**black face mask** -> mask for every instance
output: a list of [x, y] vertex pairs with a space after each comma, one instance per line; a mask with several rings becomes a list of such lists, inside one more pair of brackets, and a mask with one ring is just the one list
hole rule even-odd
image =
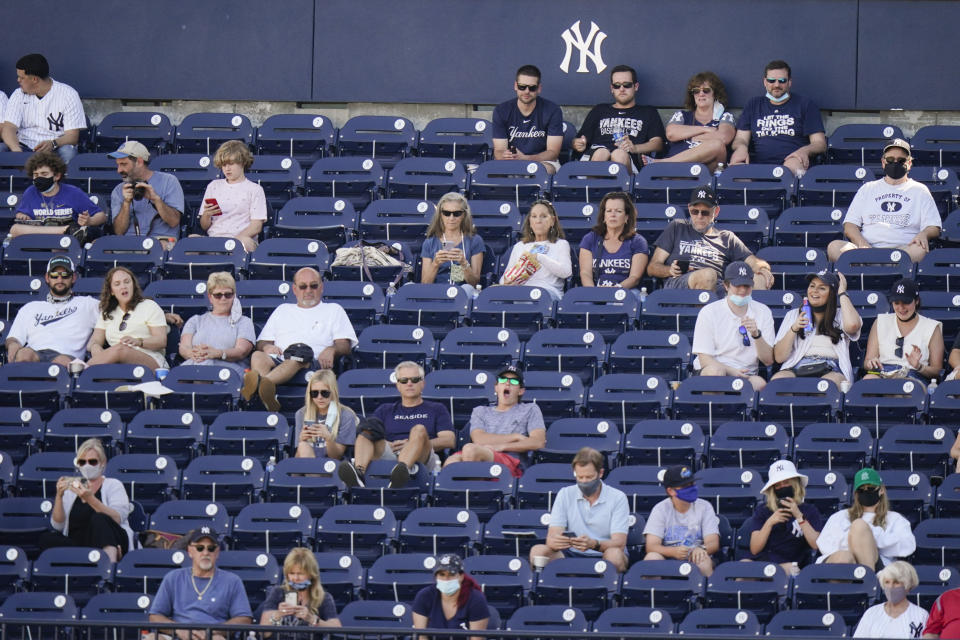
[[50, 190], [54, 185], [55, 181], [53, 177], [37, 177], [33, 179], [33, 184], [40, 193], [44, 193]]
[[906, 163], [887, 163], [884, 168], [884, 174], [888, 177], [894, 180], [899, 180], [906, 176], [907, 172]]
[[858, 500], [861, 505], [865, 507], [872, 507], [879, 503], [880, 497], [879, 489], [861, 490], [857, 492]]
[[814, 305], [810, 305], [812, 311], [818, 313], [823, 312], [825, 311], [827, 306], [826, 304], [820, 305]]
[[779, 488], [775, 488], [774, 492], [777, 499], [780, 500], [794, 497], [794, 488], [792, 485]]

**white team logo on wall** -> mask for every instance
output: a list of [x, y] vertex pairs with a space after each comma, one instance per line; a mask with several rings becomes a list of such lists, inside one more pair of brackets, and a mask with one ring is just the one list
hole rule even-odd
[[607, 36], [592, 20], [586, 39], [583, 38], [580, 28], [580, 20], [578, 20], [560, 34], [566, 45], [565, 54], [559, 68], [565, 73], [569, 73], [569, 64], [575, 47], [579, 54], [579, 64], [576, 70], [577, 73], [589, 73], [587, 63], [588, 59], [593, 62], [597, 74], [602, 73], [607, 67], [602, 58], [601, 47]]

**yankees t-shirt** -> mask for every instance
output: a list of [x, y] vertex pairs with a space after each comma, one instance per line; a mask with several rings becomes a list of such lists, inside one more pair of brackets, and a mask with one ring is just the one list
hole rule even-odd
[[400, 400], [395, 402], [379, 405], [372, 416], [378, 418], [384, 424], [386, 441], [391, 441], [408, 438], [412, 428], [419, 424], [423, 424], [430, 438], [435, 438], [439, 432], [453, 430], [453, 424], [448, 409], [442, 404], [434, 401], [424, 400], [418, 405], [411, 407], [405, 407]]
[[810, 134], [825, 132], [819, 109], [811, 100], [793, 93], [788, 101], [779, 105], [774, 105], [764, 96], [758, 96], [750, 99], [743, 109], [737, 124], [737, 129], [751, 132], [750, 152], [751, 162], [758, 163], [781, 164], [787, 156], [808, 143]]
[[[668, 126], [672, 124], [691, 126], [698, 126], [716, 129], [723, 123], [736, 127], [736, 121], [734, 117], [731, 113], [724, 111], [719, 118], [715, 118], [707, 123], [703, 123], [696, 120], [693, 111], [678, 110], [674, 113], [668, 122]], [[671, 157], [689, 149], [694, 148], [700, 145], [700, 141], [690, 138], [677, 141], [670, 141], [667, 153], [667, 157]]]
[[101, 211], [100, 207], [92, 201], [86, 193], [73, 185], [60, 183], [58, 192], [51, 197], [44, 196], [32, 185], [26, 189], [17, 210], [18, 213], [22, 213], [46, 226], [68, 225], [77, 221], [80, 213], [85, 212], [92, 216]]
[[563, 136], [563, 120], [561, 107], [550, 101], [538, 96], [533, 112], [528, 116], [524, 116], [518, 108], [516, 99], [509, 100], [500, 104], [494, 109], [492, 135], [493, 139], [507, 139], [509, 145], [514, 145], [518, 151], [526, 155], [538, 154], [546, 150], [546, 140], [548, 136]]
[[643, 144], [656, 137], [665, 139], [665, 131], [658, 112], [650, 106], [638, 105], [623, 109], [619, 109], [612, 105], [604, 103], [596, 105], [588, 114], [576, 136], [586, 136], [588, 149], [606, 148], [611, 150], [617, 147], [612, 138], [615, 131], [623, 132], [635, 144]]
[[592, 258], [595, 286], [617, 286], [629, 276], [633, 256], [639, 254], [646, 254], [648, 250], [647, 242], [643, 237], [637, 234], [626, 240], [622, 241], [620, 248], [615, 252], [609, 252], [595, 232], [591, 231], [582, 238], [579, 248], [589, 250], [592, 254]]
[[[911, 601], [906, 610], [895, 618], [891, 618], [884, 609], [884, 603], [880, 602], [864, 611], [852, 637], [859, 638], [896, 638], [900, 639], [921, 638], [929, 615], [926, 610]], [[949, 638], [949, 635], [940, 635], [944, 638]]]
[[725, 266], [733, 261], [744, 260], [752, 254], [746, 246], [733, 232], [719, 229], [714, 224], [704, 233], [697, 231], [688, 220], [672, 220], [653, 245], [670, 253], [665, 263], [668, 267], [675, 260], [688, 260], [695, 269], [709, 268], [717, 272], [719, 279], [722, 280]]
[[22, 346], [26, 346], [36, 351], [47, 349], [76, 358], [83, 358], [87, 343], [99, 317], [99, 300], [86, 296], [74, 296], [63, 302], [50, 302], [43, 300], [29, 302], [21, 308], [11, 326], [8, 338], [15, 338]]
[[864, 238], [872, 246], [880, 248], [892, 248], [908, 244], [921, 230], [929, 226], [942, 227], [940, 214], [927, 186], [910, 178], [900, 184], [890, 184], [883, 178], [864, 184], [857, 192], [847, 211], [843, 223], [851, 223], [859, 227]]
[[[766, 544], [758, 554], [750, 554], [754, 560], [779, 563], [792, 562], [805, 563], [811, 549], [797, 521], [792, 517], [785, 522], [776, 524], [771, 528]], [[760, 530], [773, 513], [764, 502], [756, 506], [752, 515], [741, 528], [745, 540], [749, 541], [752, 532]], [[823, 517], [815, 505], [808, 503], [802, 503], [797, 506], [804, 518], [815, 531], [820, 531], [824, 523]]]
[[50, 90], [42, 97], [24, 94], [19, 87], [11, 96], [4, 111], [3, 120], [11, 123], [18, 127], [17, 136], [20, 143], [33, 149], [40, 142], [57, 138], [67, 130], [85, 129], [87, 125], [82, 103], [76, 91], [68, 85], [53, 80]]

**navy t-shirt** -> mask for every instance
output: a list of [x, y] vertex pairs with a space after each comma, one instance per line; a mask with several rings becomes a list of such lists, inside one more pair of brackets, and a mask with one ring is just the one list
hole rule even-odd
[[528, 116], [524, 116], [518, 108], [516, 99], [509, 100], [500, 104], [494, 109], [492, 135], [493, 139], [505, 139], [522, 153], [528, 156], [546, 151], [546, 137], [551, 136], [563, 137], [563, 120], [561, 107], [550, 101], [538, 96], [533, 112]]
[[591, 231], [581, 240], [579, 248], [591, 251], [592, 256], [595, 286], [617, 286], [629, 276], [633, 256], [637, 254], [645, 254], [649, 251], [646, 240], [638, 234], [622, 242], [620, 247], [614, 254], [607, 251], [595, 232]]
[[793, 93], [788, 101], [779, 105], [774, 105], [764, 96], [758, 96], [750, 99], [743, 109], [737, 124], [737, 130], [747, 130], [751, 132], [750, 153], [751, 162], [758, 163], [781, 164], [787, 156], [808, 143], [810, 134], [825, 132], [820, 110], [811, 100]]
[[472, 589], [465, 605], [457, 610], [453, 618], [448, 620], [444, 615], [440, 593], [434, 584], [420, 590], [415, 597], [413, 604], [413, 612], [428, 617], [427, 628], [436, 629], [469, 629], [469, 623], [489, 618], [489, 609], [483, 593], [478, 589]]
[[613, 131], [620, 131], [629, 136], [633, 144], [643, 144], [656, 137], [665, 138], [665, 131], [658, 112], [650, 106], [638, 105], [623, 109], [619, 109], [608, 103], [595, 105], [588, 114], [576, 136], [586, 136], [588, 149], [605, 148], [612, 150], [616, 146], [613, 141]]
[[732, 261], [744, 260], [753, 254], [733, 232], [719, 229], [714, 224], [705, 234], [696, 230], [688, 220], [672, 220], [654, 243], [655, 247], [665, 250], [669, 255], [665, 263], [668, 267], [675, 260], [688, 260], [695, 269], [710, 268], [717, 272], [722, 281], [724, 267]]
[[[756, 560], [778, 563], [795, 562], [802, 564], [808, 559], [811, 549], [798, 525], [794, 519], [773, 526], [765, 546], [758, 554], [751, 556]], [[753, 531], [760, 530], [772, 513], [765, 503], [757, 504], [752, 516], [745, 523], [743, 529], [747, 543]], [[809, 503], [801, 503], [799, 508], [803, 516], [816, 531], [821, 531], [824, 524], [823, 518], [816, 506]]]
[[101, 207], [91, 201], [88, 195], [80, 189], [73, 185], [60, 183], [58, 193], [50, 197], [42, 196], [32, 184], [25, 191], [17, 209], [17, 213], [23, 213], [33, 220], [39, 221], [43, 226], [52, 226], [67, 225], [77, 222], [79, 216], [82, 212], [86, 212], [91, 216], [102, 211]]
[[[725, 123], [735, 127], [736, 121], [733, 115], [728, 112], [724, 111], [720, 117], [712, 120], [708, 123], [703, 123], [696, 120], [693, 111], [681, 110], [675, 112], [667, 124], [676, 124], [690, 126], [701, 126], [707, 128], [718, 128], [721, 123]], [[670, 141], [667, 153], [667, 157], [672, 157], [686, 150], [699, 146], [700, 142], [689, 138], [677, 141]]]
[[431, 438], [435, 438], [439, 431], [453, 430], [453, 423], [447, 408], [442, 404], [434, 401], [424, 400], [419, 405], [412, 407], [404, 407], [401, 400], [391, 403], [379, 405], [372, 416], [383, 421], [385, 432], [385, 440], [390, 441], [409, 438], [410, 429], [419, 424], [423, 424]]

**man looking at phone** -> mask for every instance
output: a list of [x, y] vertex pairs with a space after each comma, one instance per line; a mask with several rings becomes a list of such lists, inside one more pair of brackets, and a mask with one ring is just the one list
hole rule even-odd
[[529, 160], [541, 162], [549, 174], [556, 174], [560, 165], [558, 160], [563, 140], [563, 118], [560, 106], [539, 96], [542, 89], [540, 69], [532, 65], [524, 65], [517, 70], [514, 87], [517, 97], [499, 104], [494, 110], [492, 134], [494, 147], [494, 158], [498, 160]]
[[497, 374], [495, 388], [498, 403], [494, 406], [481, 405], [473, 408], [470, 420], [472, 442], [465, 445], [463, 450], [452, 455], [446, 461], [444, 466], [461, 461], [478, 461], [495, 462], [508, 467], [514, 477], [521, 477], [524, 466], [524, 459], [528, 453], [542, 448], [546, 442], [544, 421], [541, 411], [535, 403], [520, 403], [524, 390], [522, 373], [518, 367], [512, 365], [504, 368]]
[[184, 206], [183, 190], [178, 180], [173, 174], [153, 171], [149, 168], [150, 152], [142, 143], [130, 139], [107, 156], [116, 160], [117, 172], [124, 179], [112, 190], [111, 199], [112, 222], [115, 235], [146, 236], [162, 240], [168, 249], [179, 236], [179, 227]]
[[705, 577], [711, 576], [714, 568], [712, 556], [720, 550], [719, 521], [710, 502], [699, 498], [694, 473], [688, 465], [669, 466], [665, 471], [662, 482], [668, 497], [654, 506], [644, 529], [646, 553], [643, 560], [654, 560], [673, 559], [690, 562], [696, 565]]
[[676, 219], [670, 222], [654, 243], [655, 249], [647, 269], [648, 276], [664, 279], [664, 288], [715, 290], [719, 296], [726, 295], [721, 280], [725, 267], [732, 262], [740, 260], [747, 262], [755, 272], [753, 288], [768, 289], [775, 283], [769, 263], [754, 256], [742, 241], [732, 232], [715, 227], [719, 211], [715, 195], [709, 186], [705, 185], [692, 190], [688, 208], [689, 217], [685, 219]]
[[630, 518], [628, 502], [623, 492], [602, 482], [605, 464], [603, 454], [589, 447], [582, 447], [575, 456], [571, 464], [577, 484], [562, 488], [557, 494], [551, 513], [545, 544], [534, 545], [530, 552], [531, 566], [541, 569], [551, 561], [563, 557], [591, 557], [600, 558], [614, 565], [618, 572], [625, 572], [628, 560], [625, 550]]
[[348, 460], [341, 462], [338, 469], [338, 476], [349, 487], [363, 487], [366, 469], [373, 459], [396, 460], [390, 476], [389, 488], [402, 488], [408, 483], [415, 465], [427, 465], [431, 469], [439, 466], [438, 452], [455, 446], [455, 435], [450, 414], [442, 403], [422, 399], [425, 371], [417, 362], [405, 361], [396, 365], [393, 375], [401, 400], [380, 405], [372, 415], [360, 420], [354, 449], [355, 455], [353, 463]]
[[[151, 623], [251, 625], [252, 613], [243, 583], [238, 575], [215, 567], [221, 545], [220, 538], [211, 527], [204, 526], [190, 532], [187, 538], [187, 552], [192, 562], [190, 566], [170, 571], [164, 576], [150, 610], [149, 619]], [[181, 640], [204, 640], [207, 633], [203, 630], [178, 630], [175, 635]], [[227, 636], [222, 632], [212, 632], [213, 640], [224, 640]]]
[[347, 314], [338, 303], [322, 303], [323, 282], [319, 273], [313, 268], [305, 267], [294, 273], [293, 290], [298, 304], [282, 304], [273, 311], [260, 333], [255, 350], [251, 356], [251, 368], [244, 376], [241, 394], [246, 401], [250, 401], [254, 393], [258, 393], [263, 404], [269, 411], [278, 411], [281, 407], [276, 395], [276, 387], [288, 381], [301, 369], [308, 367], [323, 369], [332, 369], [338, 356], [348, 355], [357, 342], [357, 337]]

